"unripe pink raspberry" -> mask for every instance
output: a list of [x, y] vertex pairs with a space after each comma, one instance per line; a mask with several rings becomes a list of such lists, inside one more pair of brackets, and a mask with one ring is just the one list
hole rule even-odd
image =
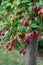
[[34, 13], [33, 15], [33, 12], [31, 12], [29, 13], [30, 17], [33, 17]]
[[41, 13], [40, 9], [38, 12], [38, 15], [42, 14]]

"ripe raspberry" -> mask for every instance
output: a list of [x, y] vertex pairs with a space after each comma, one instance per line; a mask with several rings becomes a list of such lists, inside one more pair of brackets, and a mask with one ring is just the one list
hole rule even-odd
[[16, 36], [15, 41], [16, 42], [18, 42], [18, 38]]
[[39, 32], [36, 32], [36, 36], [39, 36]]
[[10, 43], [11, 48], [13, 45], [13, 43]]
[[33, 36], [31, 35], [28, 37], [31, 39], [33, 39]]
[[20, 55], [24, 50], [23, 49], [19, 51]]
[[13, 49], [11, 47], [7, 49], [10, 51]]
[[31, 35], [33, 38], [35, 36], [33, 32]]
[[25, 38], [26, 43], [29, 39], [29, 35], [26, 35]]
[[27, 26], [29, 24], [29, 20], [25, 20], [24, 22], [24, 26]]
[[10, 44], [14, 43], [13, 42], [13, 40], [10, 40]]
[[3, 31], [1, 34], [3, 37], [5, 35]]
[[9, 42], [6, 46], [6, 48], [8, 48], [10, 44]]
[[37, 9], [39, 11], [41, 9], [40, 5]]
[[37, 10], [37, 6], [35, 4], [33, 7], [33, 10]]
[[25, 55], [25, 53], [27, 52], [23, 51], [23, 55]]
[[33, 17], [33, 12], [31, 12], [29, 13], [30, 17]]
[[23, 12], [19, 11], [17, 13], [18, 15], [22, 15], [20, 14]]
[[0, 30], [0, 33], [2, 33], [2, 30]]

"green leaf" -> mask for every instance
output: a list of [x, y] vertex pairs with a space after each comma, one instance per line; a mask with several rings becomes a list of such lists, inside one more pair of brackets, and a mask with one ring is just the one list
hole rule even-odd
[[31, 24], [30, 28], [31, 27], [32, 28], [38, 28], [38, 27], [35, 23]]
[[31, 5], [28, 9], [29, 12], [32, 12], [32, 7]]
[[20, 44], [19, 42], [14, 42], [14, 48], [18, 50], [19, 50]]
[[39, 5], [42, 5], [43, 7], [43, 1], [40, 0]]
[[25, 29], [27, 31], [29, 31], [30, 27], [28, 26], [26, 26]]
[[25, 30], [25, 27], [22, 25], [18, 27], [18, 30], [22, 32], [23, 31]]
[[7, 6], [11, 6], [11, 3], [7, 3], [6, 7]]
[[27, 19], [29, 19], [30, 18], [28, 13], [26, 12], [24, 17]]
[[27, 4], [29, 5], [30, 6], [34, 3], [31, 2]]
[[11, 9], [15, 8], [14, 7], [14, 5], [11, 5]]
[[20, 0], [18, 0], [16, 2], [18, 6], [20, 4]]
[[5, 1], [1, 3], [1, 6], [5, 5], [9, 2], [7, 1]]
[[15, 4], [19, 5], [20, 4], [20, 0], [16, 0], [12, 3]]
[[23, 0], [22, 3], [26, 3], [30, 2], [30, 0]]

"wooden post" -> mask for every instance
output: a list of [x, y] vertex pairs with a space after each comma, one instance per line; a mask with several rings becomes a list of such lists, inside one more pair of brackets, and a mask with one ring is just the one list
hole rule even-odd
[[38, 37], [36, 36], [35, 35], [34, 39], [30, 40], [32, 39], [30, 39], [26, 47], [26, 51], [25, 58], [25, 65], [36, 65], [36, 59], [37, 55], [38, 43]]

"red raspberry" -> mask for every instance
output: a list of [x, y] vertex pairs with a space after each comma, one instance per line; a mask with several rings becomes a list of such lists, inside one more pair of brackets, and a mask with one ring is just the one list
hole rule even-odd
[[33, 32], [31, 35], [33, 38], [35, 36]]
[[19, 11], [17, 13], [18, 15], [22, 15], [20, 14], [23, 12]]
[[37, 10], [39, 11], [41, 8], [42, 7], [38, 7]]
[[10, 44], [9, 42], [6, 46], [6, 48], [8, 48]]
[[31, 35], [28, 37], [31, 39], [33, 39], [33, 36]]
[[43, 21], [43, 14], [40, 15], [40, 16]]
[[9, 47], [8, 50], [11, 51], [12, 49], [12, 47]]
[[30, 17], [33, 17], [33, 12], [31, 12], [29, 13]]
[[7, 44], [6, 47], [7, 48], [10, 46]]
[[2, 33], [2, 30], [0, 30], [0, 33]]
[[1, 34], [3, 37], [5, 35], [3, 31]]
[[13, 46], [13, 43], [10, 43], [10, 46]]
[[33, 10], [37, 10], [37, 6], [35, 4], [33, 7]]
[[10, 44], [14, 43], [13, 42], [13, 40], [10, 40]]
[[23, 49], [19, 51], [20, 55], [24, 50]]
[[36, 32], [36, 36], [39, 36], [39, 32]]
[[24, 22], [24, 26], [27, 26], [29, 24], [29, 20], [25, 20]]
[[25, 55], [25, 53], [27, 52], [23, 51], [23, 55]]
[[29, 39], [29, 35], [26, 35], [25, 38], [26, 43]]
[[18, 38], [17, 37], [13, 40], [16, 42], [18, 42]]

